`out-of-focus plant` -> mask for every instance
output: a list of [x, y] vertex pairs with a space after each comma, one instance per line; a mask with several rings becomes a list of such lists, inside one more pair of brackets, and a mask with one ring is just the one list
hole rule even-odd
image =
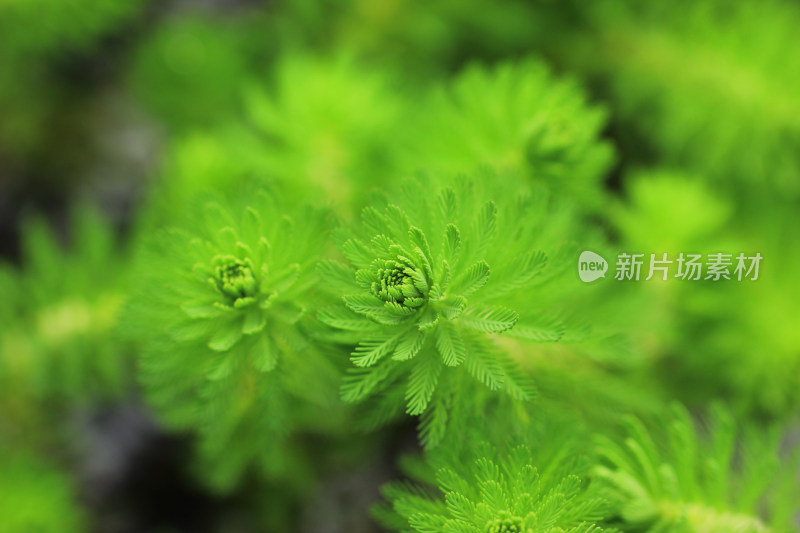
[[[202, 213], [191, 213], [181, 227], [160, 232], [141, 252], [135, 274], [140, 283], [127, 314], [126, 324], [132, 337], [146, 341], [141, 343], [140, 376], [148, 399], [171, 429], [198, 431], [202, 476], [219, 489], [229, 489], [251, 465], [270, 476], [292, 478], [292, 431], [299, 427], [311, 431], [336, 424], [336, 368], [305, 334], [305, 324], [318, 304], [315, 267], [329, 228], [329, 218], [323, 211], [298, 209], [290, 216], [289, 209], [265, 190], [259, 188], [251, 194], [203, 204]], [[303, 414], [310, 406], [329, 414], [309, 419]]]
[[50, 55], [57, 55], [63, 53], [65, 44], [74, 49], [85, 48], [114, 26], [122, 24], [140, 9], [142, 0], [89, 0], [80, 6], [55, 0], [4, 0], [0, 7], [0, 20], [2, 41], [8, 44], [2, 48], [22, 53], [31, 52]]
[[211, 126], [226, 121], [240, 109], [242, 87], [250, 76], [251, 60], [246, 40], [246, 26], [243, 20], [227, 18], [224, 23], [210, 15], [205, 18], [196, 16], [169, 19], [145, 40], [137, 52], [129, 77], [129, 83], [138, 100], [173, 131], [182, 131], [191, 128]]
[[460, 67], [466, 60], [477, 58], [491, 60], [523, 54], [530, 51], [530, 45], [542, 32], [547, 21], [537, 17], [538, 13], [530, 2], [519, 0], [505, 1], [502, 6], [483, 0], [467, 5], [456, 0], [449, 0], [433, 3], [422, 3], [406, 0], [389, 0], [378, 4], [367, 0], [327, 1], [299, 0], [277, 4], [271, 20], [282, 42], [302, 43], [306, 47], [326, 51], [332, 45], [358, 51], [364, 56], [377, 62], [397, 65], [411, 77], [425, 79], [440, 77], [444, 73]]
[[46, 133], [50, 114], [59, 110], [53, 105], [58, 103], [59, 87], [54, 74], [56, 64], [74, 54], [86, 52], [104, 36], [133, 19], [142, 6], [142, 0], [88, 0], [79, 4], [54, 0], [5, 0], [0, 3], [0, 113], [4, 117], [0, 124], [1, 151], [12, 157], [23, 157], [29, 154]]
[[[129, 368], [126, 362], [126, 350], [115, 338], [114, 332], [123, 298], [123, 283], [126, 272], [124, 250], [118, 249], [112, 229], [104, 219], [91, 209], [85, 208], [74, 211], [68, 246], [63, 246], [44, 219], [30, 220], [23, 230], [23, 248], [20, 268], [3, 266], [3, 310], [4, 319], [0, 332], [0, 400], [4, 407], [0, 419], [8, 417], [19, 422], [36, 419], [36, 412], [44, 405], [86, 405], [119, 395], [124, 389]], [[49, 433], [47, 427], [36, 430]], [[29, 436], [13, 435], [24, 439]]]
[[369, 190], [398, 176], [390, 155], [395, 147], [381, 140], [389, 133], [397, 129], [403, 100], [390, 86], [391, 76], [382, 69], [368, 69], [343, 54], [332, 59], [315, 58], [297, 53], [280, 56], [271, 77], [259, 83], [251, 82], [238, 87], [242, 111], [217, 127], [206, 130], [195, 130], [178, 137], [169, 157], [163, 188], [169, 198], [190, 197], [196, 191], [211, 188], [224, 191], [235, 191], [242, 182], [259, 180], [281, 190], [287, 198], [299, 198], [318, 203], [321, 198], [329, 204], [347, 208], [361, 203]]
[[778, 432], [737, 423], [727, 410], [718, 406], [712, 410], [708, 427], [699, 435], [688, 412], [680, 406], [674, 406], [670, 412], [656, 421], [657, 425], [652, 431], [636, 418], [629, 418], [627, 426], [627, 437], [623, 440], [599, 438], [598, 450], [604, 461], [595, 470], [594, 477], [607, 483], [616, 494], [618, 505], [615, 511], [623, 531], [669, 532], [754, 533], [769, 531], [796, 531], [795, 513], [798, 494], [795, 469], [782, 467]]
[[406, 163], [448, 173], [463, 172], [485, 164], [500, 170], [515, 170], [536, 181], [548, 184], [553, 191], [567, 191], [571, 196], [594, 208], [601, 206], [603, 195], [602, 178], [609, 169], [613, 154], [609, 144], [598, 138], [607, 116], [601, 108], [589, 106], [585, 95], [573, 81], [556, 79], [545, 64], [530, 60], [515, 63], [504, 63], [493, 68], [473, 66], [433, 93], [425, 108], [411, 124], [410, 132], [413, 155], [406, 154]]
[[402, 108], [400, 95], [390, 90], [391, 76], [386, 70], [364, 68], [346, 55], [323, 61], [295, 54], [282, 58], [275, 67], [274, 76], [266, 89], [253, 86], [248, 90], [246, 101], [246, 126], [250, 133], [249, 143], [259, 164], [256, 170], [296, 190], [312, 186], [315, 193], [337, 204], [344, 205], [354, 196], [393, 177], [388, 153], [392, 146], [382, 141], [397, 123]]
[[676, 262], [680, 254], [726, 252], [734, 259], [738, 253], [762, 256], [758, 280], [684, 281], [679, 279], [653, 280], [642, 288], [650, 297], [649, 309], [641, 317], [639, 335], [656, 358], [658, 370], [686, 401], [703, 402], [716, 395], [723, 395], [744, 412], [791, 418], [800, 404], [799, 339], [794, 328], [787, 326], [800, 316], [800, 310], [792, 289], [797, 286], [795, 270], [800, 261], [797, 252], [775, 224], [792, 219], [794, 208], [772, 205], [772, 218], [749, 222], [741, 219], [742, 208], [737, 208], [730, 197], [717, 193], [701, 179], [678, 171], [638, 172], [629, 178], [627, 206], [616, 209], [613, 216], [626, 248], [667, 254]]
[[798, 147], [800, 142], [800, 98], [800, 64], [795, 29], [800, 19], [800, 10], [794, 2], [747, 0], [733, 4], [721, 0], [685, 1], [667, 4], [656, 1], [605, 0], [594, 4], [582, 14], [586, 26], [571, 31], [563, 27], [552, 41], [554, 54], [571, 67], [582, 71], [606, 89], [622, 125], [623, 150], [643, 162], [657, 156], [663, 164], [685, 166], [714, 181], [717, 187], [738, 190], [741, 198], [768, 192], [796, 197], [800, 191]]
[[77, 533], [86, 531], [87, 521], [83, 511], [79, 508], [72, 484], [64, 473], [27, 454], [11, 452], [3, 446], [0, 450], [0, 515], [0, 531], [11, 533], [33, 532], [48, 533]]

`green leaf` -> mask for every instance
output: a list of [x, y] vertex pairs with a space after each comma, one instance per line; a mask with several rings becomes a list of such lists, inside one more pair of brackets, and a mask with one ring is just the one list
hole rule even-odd
[[493, 349], [482, 339], [472, 336], [465, 335], [465, 341], [467, 345], [467, 357], [465, 361], [465, 365], [469, 373], [476, 379], [492, 390], [498, 390], [502, 387], [504, 380], [504, 373], [497, 359]]
[[354, 422], [355, 426], [358, 430], [372, 432], [404, 416], [404, 396], [405, 390], [401, 387], [392, 387], [373, 398], [359, 410], [359, 415]]
[[428, 296], [429, 301], [434, 302], [438, 301], [442, 298], [443, 294], [443, 290], [439, 284], [434, 283], [431, 287], [429, 291]]
[[268, 335], [263, 334], [258, 340], [251, 351], [253, 363], [256, 368], [263, 372], [268, 372], [274, 369], [278, 360], [278, 348], [273, 344]]
[[445, 365], [452, 367], [458, 366], [463, 363], [466, 357], [466, 347], [458, 329], [454, 327], [450, 323], [444, 322], [436, 329], [436, 347], [440, 354]]
[[459, 324], [468, 328], [486, 333], [496, 333], [505, 331], [511, 329], [519, 319], [519, 315], [515, 311], [499, 306], [488, 306], [484, 307], [470, 307], [462, 314], [458, 321]]
[[286, 324], [295, 324], [303, 317], [306, 311], [303, 307], [296, 305], [293, 301], [278, 302], [271, 306], [273, 316], [278, 320]]
[[458, 258], [458, 254], [460, 249], [461, 241], [460, 233], [458, 229], [454, 224], [450, 223], [446, 227], [444, 235], [443, 250], [444, 248], [444, 259], [451, 264], [455, 264]]
[[385, 210], [386, 215], [385, 215], [388, 227], [392, 230], [395, 237], [398, 237], [410, 227], [410, 224], [407, 216], [403, 209], [393, 204], [389, 204]]
[[361, 314], [371, 314], [382, 313], [384, 310], [384, 302], [374, 296], [367, 294], [357, 294], [353, 295], [347, 295], [342, 298], [349, 309]]
[[389, 378], [392, 373], [393, 367], [390, 360], [386, 360], [371, 368], [350, 368], [343, 380], [340, 393], [343, 401], [351, 403], [360, 401], [366, 397], [385, 380]]
[[351, 310], [340, 306], [331, 306], [319, 310], [317, 316], [320, 321], [335, 328], [353, 331], [368, 331], [376, 328], [376, 324], [362, 315], [358, 314]]
[[563, 337], [565, 330], [565, 326], [558, 318], [552, 317], [542, 317], [538, 319], [527, 319], [525, 323], [518, 323], [510, 330], [505, 333], [510, 337], [540, 342], [553, 342], [558, 341]]
[[219, 351], [226, 351], [232, 347], [243, 335], [242, 326], [239, 319], [232, 320], [229, 320], [220, 325], [208, 343], [208, 345], [212, 350]]
[[358, 269], [367, 268], [371, 263], [374, 258], [374, 256], [367, 245], [358, 239], [350, 239], [341, 245], [342, 254]]
[[223, 227], [217, 231], [217, 241], [224, 252], [229, 253], [235, 253], [239, 239], [235, 230], [231, 227]]
[[486, 247], [494, 236], [496, 229], [497, 208], [495, 203], [491, 201], [486, 203], [479, 213], [474, 225], [475, 243], [475, 248], [473, 252], [475, 256], [480, 258], [485, 251]]
[[454, 285], [452, 291], [466, 298], [484, 286], [488, 282], [490, 274], [490, 266], [484, 261], [479, 261], [470, 267], [466, 272]]
[[352, 268], [338, 261], [332, 260], [325, 260], [318, 263], [317, 270], [319, 276], [322, 281], [322, 287], [327, 290], [335, 294], [346, 294], [351, 293], [358, 288]]
[[212, 318], [221, 314], [222, 310], [212, 301], [200, 301], [196, 302], [192, 302], [182, 305], [181, 308], [189, 318]]
[[421, 416], [418, 429], [421, 443], [425, 449], [434, 449], [442, 440], [446, 431], [448, 419], [448, 411], [446, 403], [441, 397], [440, 393], [437, 393], [426, 410]]
[[369, 313], [367, 316], [372, 320], [380, 324], [387, 325], [397, 325], [402, 323], [415, 313], [414, 309], [404, 307], [394, 302], [385, 302], [383, 307], [379, 310], [373, 313]]
[[235, 364], [235, 357], [232, 355], [225, 355], [213, 362], [213, 367], [207, 374], [208, 380], [217, 381], [228, 378], [233, 372]]
[[204, 320], [198, 320], [185, 320], [174, 326], [169, 329], [169, 333], [172, 338], [173, 339], [180, 342], [195, 340], [207, 334], [209, 329], [209, 323]]
[[412, 245], [420, 250], [424, 256], [425, 260], [429, 265], [432, 258], [430, 248], [424, 233], [419, 228], [412, 226], [409, 230], [409, 237]]
[[418, 415], [424, 412], [428, 405], [435, 389], [442, 366], [441, 360], [432, 354], [428, 353], [426, 357], [419, 361], [413, 368], [409, 377], [408, 385], [406, 391], [407, 413], [411, 415]]
[[443, 316], [448, 320], [452, 320], [458, 317], [466, 307], [467, 302], [465, 298], [461, 296], [456, 296], [458, 297], [450, 298], [442, 302], [438, 308]]
[[[411, 515], [408, 520], [409, 525], [417, 532], [424, 533], [434, 533], [444, 531], [443, 527], [445, 526], [446, 522], [445, 518], [437, 514], [417, 512]], [[465, 529], [464, 533], [471, 533], [473, 532]], [[460, 533], [462, 532], [453, 531], [452, 533]], [[449, 529], [447, 533], [451, 533]]]
[[358, 284], [362, 289], [369, 290], [373, 283], [378, 281], [378, 279], [375, 270], [376, 269], [369, 268], [356, 271], [355, 275], [355, 279]]
[[297, 280], [299, 276], [300, 268], [299, 264], [291, 264], [282, 270], [267, 278], [267, 290], [279, 294], [289, 289]]
[[406, 269], [406, 274], [410, 275], [413, 281], [414, 286], [421, 292], [425, 295], [429, 290], [429, 286], [428, 281], [425, 276], [420, 270], [416, 270]]
[[259, 331], [262, 330], [266, 323], [266, 316], [264, 312], [256, 306], [251, 306], [246, 312], [242, 328], [242, 332], [245, 334], [250, 335]]
[[361, 219], [364, 226], [368, 233], [373, 235], [388, 234], [391, 230], [386, 223], [386, 219], [378, 210], [370, 206], [366, 206], [361, 213]]
[[479, 489], [483, 500], [491, 508], [499, 510], [506, 509], [508, 506], [508, 496], [499, 482], [494, 479], [489, 479], [479, 483]]
[[244, 241], [248, 243], [257, 243], [261, 236], [262, 226], [262, 220], [256, 210], [248, 206], [245, 210], [242, 220], [242, 236]]
[[403, 361], [411, 359], [417, 354], [423, 345], [427, 334], [425, 331], [421, 331], [417, 328], [414, 328], [406, 333], [397, 345], [393, 357], [394, 360]]
[[396, 335], [370, 340], [363, 341], [359, 344], [351, 355], [351, 360], [356, 366], [363, 367], [367, 367], [373, 365], [393, 350], [403, 335], [403, 332]]
[[504, 375], [504, 380], [503, 387], [509, 394], [514, 399], [522, 401], [529, 401], [536, 397], [536, 387], [531, 377], [527, 375], [513, 359], [503, 352], [497, 356], [497, 360], [503, 371]]
[[548, 260], [547, 256], [544, 252], [536, 250], [524, 253], [516, 257], [501, 269], [495, 269], [493, 276], [493, 283], [492, 294], [494, 297], [518, 290], [531, 282], [546, 267]]
[[392, 247], [397, 245], [392, 239], [392, 238], [385, 234], [378, 234], [370, 239], [370, 243], [373, 253], [375, 254], [375, 258], [385, 258], [387, 259], [391, 257], [389, 251]]
[[206, 227], [206, 232], [211, 235], [215, 234], [222, 228], [233, 226], [234, 222], [227, 210], [223, 206], [216, 202], [208, 202], [203, 208], [203, 216]]
[[474, 517], [474, 506], [468, 498], [462, 494], [454, 492], [448, 492], [445, 496], [445, 500], [449, 513], [458, 520], [466, 522], [471, 522]]
[[384, 310], [394, 317], [399, 318], [404, 318], [411, 315], [415, 314], [415, 309], [411, 308], [401, 305], [396, 302], [385, 302], [384, 306]]
[[424, 311], [418, 322], [418, 326], [421, 331], [426, 331], [431, 329], [435, 327], [439, 322], [439, 314], [430, 307], [427, 307]]
[[455, 192], [452, 188], [446, 187], [441, 190], [438, 198], [440, 213], [443, 221], [450, 221], [454, 219], [458, 213], [457, 206], [457, 200]]

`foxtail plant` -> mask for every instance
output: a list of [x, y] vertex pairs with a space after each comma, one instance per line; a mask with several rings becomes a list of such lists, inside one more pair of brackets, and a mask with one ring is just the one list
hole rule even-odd
[[602, 526], [610, 510], [608, 491], [599, 484], [588, 480], [592, 457], [582, 438], [583, 429], [570, 417], [564, 417], [551, 410], [545, 418], [540, 416], [533, 420], [518, 419], [506, 406], [499, 405], [485, 413], [494, 415], [473, 421], [472, 427], [463, 433], [464, 442], [449, 441], [426, 454], [425, 461], [420, 464], [408, 459], [403, 463], [412, 481], [390, 483], [383, 490], [387, 502], [373, 509], [375, 516], [391, 531], [414, 533], [440, 532], [450, 533], [596, 533], [616, 531]]
[[[330, 362], [306, 337], [304, 324], [315, 305], [315, 267], [329, 227], [329, 217], [322, 211], [310, 209], [286, 214], [281, 204], [265, 190], [258, 190], [248, 197], [205, 203], [202, 215], [181, 228], [165, 230], [143, 250], [137, 272], [142, 285], [130, 304], [129, 320], [134, 336], [147, 339], [140, 361], [140, 377], [148, 397], [171, 427], [199, 431], [201, 455], [212, 483], [225, 489], [235, 482], [247, 466], [254, 463], [269, 474], [278, 475], [289, 467], [288, 450], [281, 443], [294, 424], [303, 424], [303, 409], [310, 404], [332, 409], [337, 375]], [[329, 416], [318, 420], [323, 424], [336, 422]]]
[[585, 205], [600, 207], [603, 194], [601, 180], [613, 161], [613, 149], [598, 136], [606, 121], [605, 109], [589, 105], [583, 92], [572, 80], [556, 78], [544, 63], [530, 59], [525, 61], [507, 62], [491, 68], [473, 64], [447, 84], [433, 91], [412, 123], [410, 144], [415, 152], [405, 159], [431, 170], [448, 173], [471, 171], [483, 165], [490, 165], [497, 170], [517, 172], [534, 182], [545, 183], [554, 191], [567, 192]]
[[786, 468], [781, 462], [779, 433], [754, 427], [739, 427], [729, 412], [719, 406], [713, 409], [704, 435], [699, 435], [689, 414], [683, 407], [676, 405], [658, 422], [658, 428], [650, 430], [638, 419], [628, 418], [626, 439], [620, 440], [598, 437], [598, 450], [603, 460], [595, 469], [595, 478], [608, 484], [616, 495], [617, 506], [615, 510], [624, 531], [678, 533], [774, 533], [794, 530], [796, 506], [799, 494], [796, 479], [797, 461], [790, 461], [796, 468]]
[[555, 341], [562, 335], [562, 326], [556, 321], [543, 321], [535, 299], [547, 266], [547, 254], [537, 247], [540, 229], [529, 211], [533, 205], [513, 189], [514, 178], [487, 173], [476, 178], [459, 180], [452, 186], [440, 186], [430, 177], [421, 176], [405, 183], [398, 193], [378, 199], [363, 210], [360, 221], [344, 231], [340, 250], [348, 262], [329, 260], [319, 266], [324, 285], [341, 299], [341, 304], [319, 310], [319, 319], [334, 330], [328, 337], [339, 342], [357, 345], [350, 356], [354, 365], [342, 387], [342, 399], [353, 403], [375, 396], [405, 404], [407, 414], [424, 416], [422, 429], [426, 445], [435, 445], [446, 427], [448, 404], [459, 399], [464, 378], [472, 377], [490, 389], [501, 391], [519, 400], [529, 400], [535, 395], [533, 383], [494, 341], [499, 333], [537, 341]]
[[0, 403], [5, 399], [16, 403], [18, 398], [33, 396], [39, 401], [68, 401], [72, 406], [118, 395], [123, 391], [127, 366], [124, 347], [117, 343], [114, 333], [123, 299], [123, 285], [126, 274], [125, 253], [114, 243], [114, 230], [106, 219], [85, 206], [70, 216], [72, 227], [67, 243], [63, 243], [43, 218], [30, 219], [23, 227], [22, 239], [21, 268], [0, 264], [0, 286], [3, 291], [3, 310], [0, 314], [3, 323], [0, 327]]

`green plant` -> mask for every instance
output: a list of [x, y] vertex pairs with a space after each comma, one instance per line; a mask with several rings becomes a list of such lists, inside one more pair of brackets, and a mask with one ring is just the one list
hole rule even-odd
[[392, 177], [388, 146], [380, 141], [381, 136], [396, 126], [402, 111], [403, 100], [391, 90], [392, 72], [381, 69], [366, 69], [354, 58], [343, 54], [323, 61], [296, 53], [279, 59], [273, 77], [265, 86], [251, 85], [245, 95], [246, 114], [242, 139], [237, 140], [251, 145], [250, 153], [256, 164], [253, 170], [263, 173], [295, 192], [310, 185], [316, 193], [339, 205], [346, 206], [354, 200], [360, 200], [368, 188], [380, 182], [381, 176]]
[[[478, 423], [464, 445], [460, 445], [453, 441], [431, 453], [421, 465], [410, 461], [405, 462], [416, 482], [395, 482], [383, 488], [388, 504], [375, 509], [376, 516], [392, 531], [416, 532], [473, 533], [598, 533], [611, 530], [600, 525], [610, 512], [608, 494], [596, 483], [587, 481], [588, 469], [592, 462], [578, 437], [582, 431], [573, 425], [570, 433], [557, 423], [576, 423], [551, 409], [544, 419], [539, 415], [536, 420], [512, 422], [516, 418], [510, 414]], [[503, 408], [488, 412], [501, 413]]]
[[613, 103], [621, 120], [625, 121], [622, 147], [648, 163], [647, 154], [656, 154], [662, 164], [688, 167], [726, 190], [735, 190], [741, 198], [767, 193], [798, 197], [796, 148], [800, 123], [796, 120], [798, 76], [796, 42], [792, 37], [800, 12], [794, 3], [780, 1], [758, 2], [749, 0], [732, 4], [722, 1], [680, 2], [680, 10], [656, 1], [611, 0], [598, 2], [582, 13], [583, 23], [577, 33], [561, 32], [546, 44], [565, 63], [582, 72], [604, 88], [604, 92]]
[[[315, 268], [319, 246], [324, 246], [328, 217], [322, 210], [300, 209], [291, 215], [282, 213], [280, 202], [266, 190], [258, 190], [226, 202], [210, 201], [181, 228], [163, 230], [141, 253], [135, 273], [141, 287], [130, 305], [126, 321], [131, 338], [147, 339], [140, 362], [141, 380], [149, 399], [171, 427], [196, 431], [201, 435], [200, 454], [208, 469], [204, 475], [221, 488], [230, 487], [252, 462], [276, 476], [289, 467], [290, 451], [284, 438], [304, 420], [303, 410], [308, 402], [325, 409], [335, 389], [336, 371], [324, 354], [307, 340], [305, 325], [315, 306]], [[335, 423], [335, 417], [316, 421], [317, 426]]]
[[3, 291], [5, 315], [0, 333], [0, 365], [4, 370], [0, 375], [3, 384], [1, 396], [12, 399], [15, 394], [31, 395], [41, 401], [68, 401], [72, 404], [85, 404], [119, 395], [125, 389], [127, 368], [126, 351], [114, 340], [114, 332], [123, 298], [123, 286], [126, 274], [124, 251], [118, 249], [114, 241], [114, 231], [105, 219], [87, 206], [71, 215], [72, 229], [68, 244], [64, 245], [43, 218], [29, 219], [23, 229], [21, 268], [4, 265], [2, 269], [8, 290]]
[[[433, 446], [444, 432], [448, 405], [460, 396], [464, 376], [470, 376], [493, 390], [501, 390], [519, 400], [529, 400], [535, 395], [532, 382], [495, 342], [497, 333], [537, 341], [558, 341], [564, 327], [526, 295], [547, 291], [547, 254], [536, 247], [542, 237], [530, 211], [543, 207], [534, 197], [514, 194], [514, 188], [493, 190], [489, 182], [514, 179], [484, 174], [475, 179], [461, 181], [452, 186], [437, 186], [433, 179], [422, 177], [406, 183], [396, 194], [377, 200], [362, 212], [361, 222], [344, 234], [341, 249], [349, 264], [331, 260], [321, 263], [320, 271], [326, 286], [342, 299], [341, 305], [320, 310], [319, 319], [339, 332], [332, 338], [357, 345], [350, 358], [357, 368], [351, 370], [341, 390], [345, 401], [359, 401], [386, 390], [389, 403], [404, 396], [407, 414], [423, 415], [422, 430], [426, 444]], [[407, 386], [396, 385], [399, 379], [407, 379]]]
[[[799, 218], [797, 7], [788, 0], [686, 0], [506, 1], [306, 0], [167, 2], [128, 0], [0, 0], [0, 533], [95, 531], [372, 532], [368, 512], [386, 531], [413, 533], [798, 533], [797, 418], [800, 407], [800, 254], [794, 229]], [[649, 255], [761, 254], [757, 281], [675, 279], [646, 279]], [[615, 280], [616, 261], [623, 252], [645, 256], [640, 280]], [[583, 251], [607, 261], [604, 279], [583, 276]], [[94, 199], [115, 217], [112, 225], [83, 201]], [[48, 209], [47, 221], [27, 216]]]
[[500, 171], [509, 170], [520, 173], [532, 180], [545, 183], [555, 192], [567, 191], [570, 196], [594, 208], [599, 207], [603, 196], [601, 180], [613, 160], [613, 152], [609, 144], [599, 139], [599, 133], [606, 121], [606, 112], [601, 108], [589, 105], [585, 96], [574, 81], [556, 78], [544, 63], [533, 59], [502, 63], [491, 68], [473, 64], [454, 79], [433, 91], [426, 103], [427, 112], [420, 113], [412, 125], [410, 144], [415, 151], [404, 160], [422, 168], [449, 173], [468, 171], [487, 164]]
[[639, 336], [650, 335], [655, 343], [651, 351], [658, 362], [656, 372], [665, 372], [663, 382], [688, 403], [704, 402], [713, 393], [724, 397], [740, 411], [775, 418], [792, 417], [799, 402], [797, 340], [794, 329], [784, 327], [785, 321], [797, 315], [797, 302], [793, 295], [797, 283], [795, 273], [800, 257], [782, 234], [781, 221], [792, 219], [792, 209], [781, 205], [771, 206], [772, 219], [749, 219], [748, 208], [737, 205], [729, 195], [722, 196], [696, 176], [676, 171], [638, 171], [628, 179], [626, 204], [617, 206], [610, 213], [627, 249], [667, 252], [674, 261], [680, 254], [708, 250], [726, 250], [760, 254], [763, 258], [759, 280], [724, 284], [711, 282], [686, 284], [674, 279], [667, 283], [654, 282], [646, 286], [651, 306], [639, 318]]
[[755, 427], [740, 427], [725, 408], [714, 408], [704, 434], [698, 435], [691, 417], [683, 407], [673, 406], [669, 413], [658, 420], [658, 428], [651, 431], [639, 420], [630, 417], [627, 424], [627, 437], [622, 441], [600, 438], [598, 448], [605, 461], [595, 469], [595, 477], [608, 483], [618, 495], [619, 505], [616, 510], [625, 531], [694, 532], [720, 533], [729, 532], [754, 533], [768, 531], [791, 531], [794, 527], [794, 512], [798, 494], [794, 470], [781, 467], [779, 433]]

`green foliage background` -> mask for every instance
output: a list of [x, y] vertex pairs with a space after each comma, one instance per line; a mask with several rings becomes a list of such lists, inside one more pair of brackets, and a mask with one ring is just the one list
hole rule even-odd
[[[294, 1], [0, 0], [0, 492], [0, 532], [242, 532], [591, 533], [605, 531], [668, 533], [786, 533], [800, 531], [800, 280], [800, 49], [800, 6], [789, 0], [676, 0], [527, 1], [298, 0]], [[619, 253], [759, 253], [764, 257], [758, 281], [614, 281], [612, 260]], [[581, 283], [575, 265], [584, 249], [612, 259], [607, 279]], [[145, 421], [102, 440], [99, 421], [128, 409]], [[142, 445], [149, 437], [159, 466], [145, 473], [141, 453], [124, 463], [113, 451]], [[143, 476], [158, 485], [185, 484], [166, 496], [134, 488]]]

